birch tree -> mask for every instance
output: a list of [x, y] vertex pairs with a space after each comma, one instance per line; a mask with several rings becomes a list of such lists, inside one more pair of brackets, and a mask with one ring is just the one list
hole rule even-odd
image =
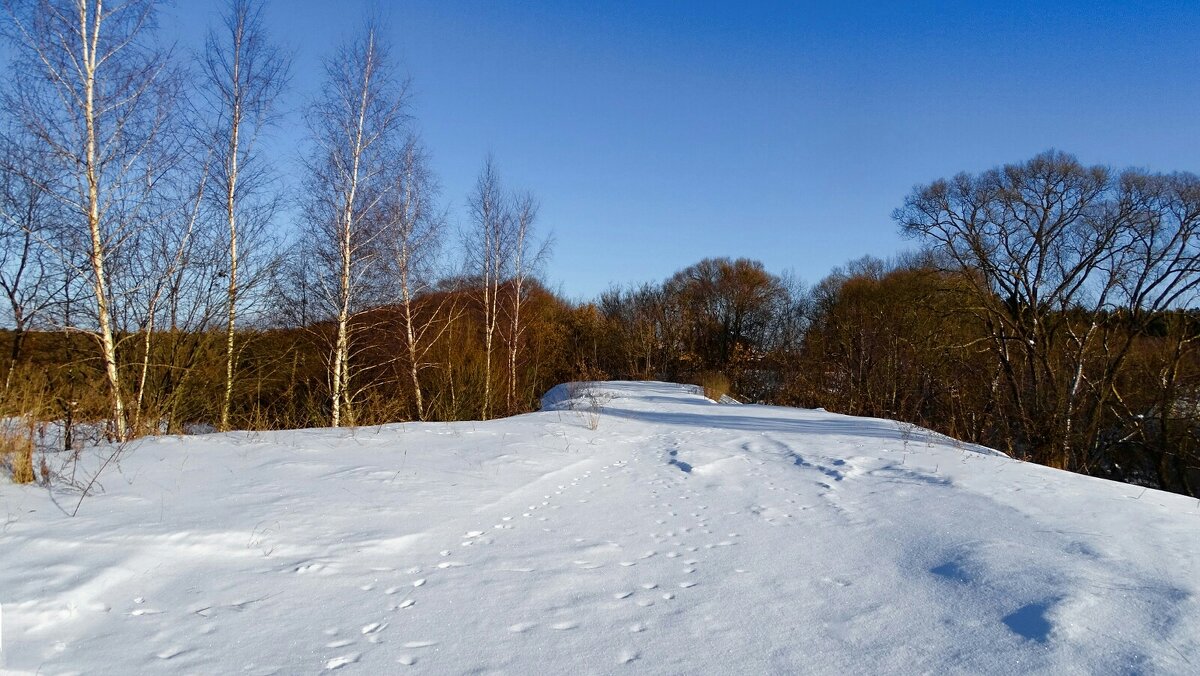
[[533, 230], [538, 210], [537, 202], [531, 193], [508, 192], [499, 177], [493, 157], [488, 156], [468, 200], [471, 226], [464, 239], [468, 265], [477, 281], [478, 293], [483, 319], [484, 367], [484, 387], [482, 417], [486, 420], [493, 412], [493, 356], [497, 350], [497, 336], [506, 343], [502, 368], [505, 378], [505, 403], [507, 412], [515, 412], [518, 357], [525, 328], [522, 317], [522, 310], [528, 297], [530, 282], [549, 250], [548, 240], [538, 242]]
[[528, 298], [531, 278], [540, 266], [548, 251], [548, 240], [538, 243], [535, 239], [533, 230], [538, 211], [538, 204], [531, 193], [513, 196], [510, 216], [508, 220], [511, 242], [511, 277], [509, 284], [507, 310], [507, 381], [506, 402], [509, 415], [517, 411], [518, 360], [526, 327], [522, 317], [522, 310]]
[[457, 315], [456, 294], [443, 294], [437, 302], [421, 308], [420, 299], [431, 291], [435, 276], [435, 262], [441, 246], [445, 217], [437, 208], [438, 186], [429, 167], [428, 155], [416, 136], [410, 136], [396, 159], [395, 183], [387, 203], [385, 242], [387, 275], [395, 287], [396, 301], [400, 314], [405, 369], [416, 419], [426, 419], [426, 403], [421, 381], [421, 371], [435, 365], [427, 359], [432, 346], [445, 334]]
[[389, 175], [391, 154], [399, 150], [407, 124], [408, 82], [397, 77], [375, 26], [368, 24], [357, 38], [342, 46], [325, 64], [324, 93], [310, 106], [307, 116], [313, 147], [309, 162], [305, 220], [308, 227], [306, 252], [318, 266], [316, 286], [332, 319], [334, 333], [329, 356], [330, 420], [332, 427], [342, 426], [344, 416], [353, 425], [353, 392], [351, 388], [351, 347], [354, 315], [369, 302], [371, 283], [380, 263], [380, 238], [385, 200], [394, 183]]
[[9, 389], [28, 332], [56, 302], [61, 300], [62, 272], [46, 242], [53, 239], [58, 216], [55, 202], [49, 192], [49, 181], [40, 163], [40, 155], [28, 145], [28, 137], [17, 130], [8, 130], [12, 133], [0, 137], [0, 289], [4, 294], [13, 328], [8, 367], [5, 379], [5, 390]]
[[204, 52], [199, 58], [204, 87], [203, 109], [213, 123], [204, 128], [206, 144], [213, 158], [213, 196], [226, 230], [225, 350], [224, 388], [220, 406], [219, 430], [229, 429], [237, 357], [236, 334], [240, 303], [243, 299], [243, 262], [247, 245], [254, 246], [277, 209], [278, 199], [272, 188], [272, 174], [259, 145], [260, 135], [277, 120], [276, 100], [286, 86], [290, 65], [283, 52], [269, 42], [262, 20], [263, 3], [256, 0], [231, 0], [218, 27], [208, 33]]
[[478, 279], [480, 302], [483, 318], [484, 357], [482, 419], [487, 420], [491, 414], [492, 392], [492, 363], [496, 333], [501, 312], [500, 293], [503, 281], [508, 269], [511, 252], [511, 214], [493, 159], [489, 155], [476, 182], [475, 188], [468, 200], [472, 227], [466, 238], [468, 261]]
[[151, 0], [6, 0], [7, 20], [6, 31], [15, 50], [10, 106], [29, 133], [41, 144], [54, 173], [62, 175], [61, 187], [53, 192], [75, 224], [76, 233], [68, 233], [63, 242], [81, 242], [87, 260], [84, 269], [77, 271], [87, 278], [93, 301], [92, 325], [86, 330], [96, 341], [109, 394], [115, 439], [122, 441], [129, 437], [125, 392], [122, 383], [114, 322], [109, 257], [138, 224], [141, 209], [155, 192], [165, 160], [160, 156], [164, 132], [178, 97], [177, 79], [172, 75], [170, 55], [156, 48], [151, 39], [156, 3]]

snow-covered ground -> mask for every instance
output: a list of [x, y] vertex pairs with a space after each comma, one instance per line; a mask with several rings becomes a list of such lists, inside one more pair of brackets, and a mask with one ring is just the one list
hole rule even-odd
[[1057, 471], [883, 421], [805, 410], [712, 403], [685, 387], [659, 383], [605, 383], [552, 391], [546, 411], [488, 423], [406, 424], [371, 428], [154, 438], [136, 444], [101, 478], [106, 492], [85, 499], [75, 519], [64, 516], [78, 497], [0, 482], [0, 601], [3, 605], [3, 667], [18, 672], [287, 674], [339, 669], [344, 673], [919, 673], [1200, 673], [1200, 501]]

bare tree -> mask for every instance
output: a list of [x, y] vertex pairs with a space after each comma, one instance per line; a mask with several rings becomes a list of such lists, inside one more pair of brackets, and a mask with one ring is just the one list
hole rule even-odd
[[484, 350], [485, 360], [483, 377], [484, 389], [481, 416], [484, 421], [491, 415], [492, 383], [492, 362], [495, 335], [501, 311], [500, 293], [511, 255], [511, 213], [493, 158], [489, 155], [477, 180], [475, 188], [468, 201], [473, 229], [466, 235], [467, 261], [478, 278], [480, 299], [483, 315]]
[[179, 94], [168, 56], [149, 41], [156, 5], [152, 0], [126, 0], [112, 4], [97, 0], [6, 0], [8, 34], [17, 48], [11, 102], [23, 125], [40, 143], [63, 178], [63, 189], [54, 192], [85, 233], [86, 270], [94, 301], [94, 324], [89, 331], [98, 345], [110, 396], [114, 435], [119, 441], [129, 438], [126, 401], [121, 375], [114, 322], [109, 257], [140, 222], [139, 212], [155, 191], [167, 163], [161, 138]]
[[[916, 189], [895, 216], [906, 232], [930, 239], [974, 288], [977, 314], [989, 331], [991, 344], [1018, 420], [1016, 427], [1027, 448], [1012, 449], [1024, 454], [1032, 450], [1042, 461], [1064, 466], [1070, 453], [1069, 429], [1086, 347], [1094, 335], [1091, 322], [1071, 324], [1064, 312], [1084, 301], [1090, 290], [1098, 308], [1113, 288], [1113, 279], [1099, 274], [1110, 257], [1117, 230], [1114, 220], [1101, 218], [1112, 174], [1102, 167], [1083, 167], [1075, 158], [1059, 153], [1045, 153], [1024, 164], [1006, 166], [975, 176], [963, 174]], [[1061, 349], [1070, 338], [1074, 349]], [[1074, 364], [1058, 363], [1065, 358]]]
[[4, 293], [13, 327], [9, 364], [5, 380], [5, 390], [9, 389], [28, 332], [59, 297], [63, 277], [55, 258], [45, 243], [53, 238], [58, 216], [57, 205], [49, 191], [50, 178], [40, 164], [41, 155], [29, 147], [28, 138], [19, 130], [12, 130], [12, 134], [0, 136], [0, 289]]
[[422, 371], [434, 365], [428, 361], [428, 355], [433, 346], [448, 330], [457, 315], [457, 294], [444, 294], [435, 302], [419, 308], [419, 300], [431, 291], [435, 275], [435, 263], [440, 249], [445, 217], [437, 208], [438, 187], [429, 167], [427, 154], [415, 135], [410, 137], [397, 157], [396, 183], [387, 202], [386, 227], [383, 238], [387, 255], [385, 263], [388, 277], [395, 286], [401, 321], [406, 369], [415, 416], [419, 420], [426, 418], [426, 404], [420, 377]]
[[688, 349], [703, 368], [721, 371], [736, 370], [739, 355], [746, 357], [765, 348], [774, 312], [785, 292], [779, 278], [767, 272], [759, 262], [746, 259], [719, 258], [703, 260], [678, 272], [664, 284], [665, 292], [678, 308], [691, 332]]
[[277, 210], [278, 200], [271, 188], [272, 175], [258, 144], [259, 137], [276, 119], [276, 100], [288, 81], [289, 63], [281, 51], [269, 42], [262, 21], [262, 3], [258, 0], [231, 0], [219, 27], [208, 34], [205, 49], [199, 60], [205, 86], [205, 111], [214, 123], [204, 128], [205, 139], [214, 159], [213, 181], [219, 189], [213, 192], [227, 230], [225, 320], [225, 383], [220, 409], [219, 429], [228, 430], [237, 356], [236, 339], [239, 303], [242, 299], [242, 264], [247, 244], [253, 245]]
[[[205, 249], [198, 235], [198, 222], [208, 177], [201, 168], [199, 176], [188, 177], [179, 171], [176, 177], [192, 188], [187, 208], [181, 209], [174, 191], [182, 186], [163, 187], [166, 199], [157, 200], [156, 209], [144, 209], [151, 218], [147, 226], [133, 233], [121, 251], [123, 255], [112, 267], [117, 284], [128, 287], [121, 295], [127, 300], [118, 307], [126, 319], [118, 322], [127, 336], [117, 343], [136, 340], [137, 346], [127, 351], [140, 354], [139, 361], [131, 365], [137, 371], [131, 393], [130, 430], [135, 434], [157, 432], [170, 417], [164, 415], [174, 394], [171, 375], [152, 393], [150, 379], [153, 367], [160, 366], [166, 373], [187, 371], [192, 364], [185, 361], [155, 357], [156, 342], [162, 333], [177, 339], [183, 334], [198, 335], [205, 331], [214, 314], [215, 302], [208, 291], [216, 279], [211, 270], [195, 263], [208, 255], [219, 254], [219, 250]], [[158, 417], [147, 419], [147, 413], [157, 413]]]
[[[1186, 173], [1163, 175], [1131, 170], [1120, 175], [1114, 209], [1128, 215], [1109, 271], [1118, 285], [1112, 301], [1113, 314], [1121, 321], [1103, 323], [1104, 337], [1099, 343], [1105, 370], [1088, 380], [1096, 409], [1112, 408], [1133, 436], [1140, 436], [1147, 447], [1155, 445], [1146, 433], [1145, 414], [1127, 401], [1119, 377], [1129, 358], [1139, 337], [1152, 333], [1154, 322], [1166, 323], [1169, 349], [1158, 376], [1160, 399], [1153, 417], [1157, 418], [1158, 474], [1163, 487], [1187, 491], [1188, 473], [1184, 467], [1184, 443], [1177, 443], [1183, 429], [1176, 432], [1173, 416], [1186, 396], [1178, 391], [1182, 364], [1195, 348], [1199, 336], [1188, 330], [1176, 308], [1194, 308], [1200, 297], [1200, 177]], [[1093, 453], [1086, 460], [1089, 466], [1099, 460], [1100, 416], [1094, 415], [1087, 431]]]
[[477, 282], [479, 298], [483, 316], [484, 350], [484, 390], [482, 416], [486, 421], [492, 413], [492, 364], [497, 332], [507, 341], [504, 369], [507, 381], [505, 402], [509, 413], [514, 411], [517, 379], [517, 360], [525, 327], [520, 313], [528, 297], [529, 283], [549, 251], [549, 240], [537, 242], [533, 230], [539, 206], [531, 193], [511, 193], [504, 186], [498, 174], [494, 158], [489, 155], [468, 199], [472, 228], [464, 234], [466, 262]]
[[1116, 387], [1116, 377], [1138, 332], [1128, 329], [1190, 298], [1200, 282], [1198, 259], [1200, 221], [1195, 177], [1166, 177], [1133, 171], [1118, 175], [1103, 167], [1085, 167], [1070, 155], [1050, 151], [1021, 164], [1009, 165], [974, 176], [965, 174], [917, 188], [895, 215], [905, 231], [931, 241], [973, 291], [973, 311], [985, 327], [1014, 415], [1009, 437], [1019, 444], [1012, 450], [1059, 467], [1085, 469], [1096, 446], [1101, 416]]
[[375, 26], [368, 24], [357, 38], [342, 47], [325, 65], [326, 77], [322, 95], [311, 106], [307, 116], [314, 149], [308, 163], [309, 172], [306, 209], [307, 247], [321, 267], [316, 284], [334, 323], [329, 368], [331, 423], [335, 428], [342, 424], [343, 412], [353, 425], [353, 392], [351, 388], [351, 340], [353, 316], [369, 301], [368, 289], [380, 262], [379, 237], [383, 225], [385, 198], [396, 183], [389, 174], [391, 154], [398, 151], [407, 120], [408, 82], [397, 78]]
[[531, 278], [537, 273], [549, 252], [549, 240], [535, 241], [533, 229], [539, 206], [531, 192], [511, 197], [511, 214], [508, 220], [512, 244], [511, 257], [511, 277], [509, 287], [507, 314], [507, 369], [508, 373], [506, 399], [508, 413], [513, 415], [517, 410], [518, 360], [526, 327], [522, 319], [522, 309], [528, 298]]

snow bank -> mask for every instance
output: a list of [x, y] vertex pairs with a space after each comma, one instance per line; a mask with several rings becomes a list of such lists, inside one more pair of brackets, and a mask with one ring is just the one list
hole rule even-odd
[[103, 478], [105, 493], [85, 500], [76, 519], [62, 515], [77, 497], [0, 482], [0, 602], [3, 606], [3, 667], [18, 673], [398, 673], [543, 673], [635, 671], [639, 673], [1194, 673], [1200, 662], [1200, 501], [1022, 463], [893, 422], [787, 408], [716, 405], [690, 388], [662, 383], [593, 383], [548, 392], [542, 412], [488, 423], [410, 424], [355, 429], [154, 438], [133, 445]]

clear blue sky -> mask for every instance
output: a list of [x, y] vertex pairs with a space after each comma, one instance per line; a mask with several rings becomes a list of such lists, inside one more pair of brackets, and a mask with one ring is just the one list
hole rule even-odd
[[[456, 224], [464, 217], [463, 202], [486, 153], [494, 152], [505, 179], [540, 196], [541, 226], [557, 240], [546, 278], [573, 299], [591, 297], [614, 282], [658, 280], [706, 256], [747, 256], [815, 283], [834, 265], [865, 254], [885, 257], [907, 247], [889, 216], [915, 183], [1024, 158], [1051, 147], [1075, 153], [1085, 162], [1200, 172], [1200, 1], [1184, 2], [778, 2], [521, 2], [429, 0], [394, 2], [275, 0], [267, 12], [274, 36], [295, 52], [295, 76], [288, 104], [297, 107], [320, 86], [319, 60], [373, 8], [382, 15], [403, 68], [416, 84], [415, 112]], [[167, 8], [162, 27], [186, 49], [198, 43], [202, 26], [222, 3], [194, 1]], [[289, 153], [302, 141], [298, 114], [279, 135]]]

